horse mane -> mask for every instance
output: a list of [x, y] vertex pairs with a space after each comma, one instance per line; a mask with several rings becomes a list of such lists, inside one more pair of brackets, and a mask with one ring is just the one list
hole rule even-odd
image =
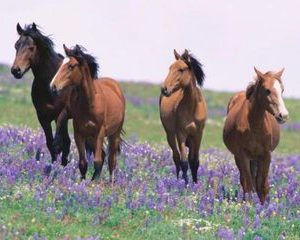
[[202, 64], [192, 55], [190, 53], [189, 57], [190, 55], [190, 64], [193, 71], [196, 77], [196, 80], [199, 86], [202, 87], [204, 82], [205, 75], [202, 68]]
[[201, 87], [203, 86], [205, 75], [202, 68], [202, 65], [197, 58], [190, 53], [189, 54], [188, 50], [185, 50], [185, 51], [181, 56], [180, 58], [191, 68], [195, 75], [197, 84]]
[[86, 53], [86, 49], [84, 47], [77, 45], [75, 47], [71, 48], [68, 54], [70, 56], [74, 57], [79, 63], [83, 63], [81, 62], [86, 61], [87, 65], [88, 65], [91, 76], [93, 79], [97, 79], [98, 77], [99, 66], [97, 62], [95, 57], [91, 55]]
[[28, 36], [32, 38], [35, 41], [36, 45], [47, 53], [54, 53], [54, 44], [52, 40], [49, 36], [44, 35], [41, 30], [40, 30], [38, 25], [34, 24], [35, 27], [33, 27], [33, 24], [28, 24], [30, 25], [25, 25], [24, 32], [21, 34], [24, 36]]
[[246, 98], [249, 99], [255, 91], [255, 90], [257, 83], [258, 80], [256, 79], [255, 78], [253, 82], [252, 80], [248, 85], [246, 89]]

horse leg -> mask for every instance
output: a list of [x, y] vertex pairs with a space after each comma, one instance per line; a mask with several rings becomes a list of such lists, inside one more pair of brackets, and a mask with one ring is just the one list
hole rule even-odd
[[56, 120], [56, 126], [54, 139], [53, 144], [53, 149], [57, 155], [58, 154], [63, 150], [63, 142], [64, 140], [62, 136], [64, 134], [62, 133], [64, 125], [67, 125], [67, 122], [68, 118], [66, 109], [63, 109], [58, 116], [58, 117]]
[[80, 134], [79, 135], [75, 129], [74, 133], [74, 137], [76, 145], [78, 150], [79, 156], [79, 167], [81, 174], [81, 179], [85, 179], [86, 177], [87, 167], [87, 163], [85, 151], [85, 140]]
[[256, 182], [257, 170], [257, 166], [258, 162], [257, 164], [257, 159], [252, 159], [250, 162], [250, 167], [251, 171], [252, 181], [254, 188], [255, 190], [256, 188]]
[[167, 132], [167, 139], [168, 143], [172, 150], [173, 156], [173, 160], [175, 164], [176, 168], [176, 171], [177, 179], [179, 179], [180, 165], [180, 155], [177, 146], [176, 142], [176, 138], [175, 134]]
[[199, 136], [191, 138], [188, 142], [189, 152], [188, 158], [191, 171], [193, 180], [193, 181], [196, 185], [198, 181], [197, 178], [197, 173], [199, 166], [199, 150], [201, 142], [202, 137], [202, 133], [200, 137], [197, 137]]
[[240, 173], [240, 180], [243, 190], [243, 199], [245, 202], [246, 198], [246, 193], [250, 193], [250, 198], [251, 196], [251, 192], [253, 189], [252, 178], [250, 170], [250, 159], [244, 154], [241, 156], [239, 156], [235, 155], [235, 161]]
[[258, 162], [257, 170], [256, 183], [256, 189], [257, 193], [262, 205], [264, 204], [266, 197], [269, 192], [269, 188], [268, 177], [269, 168], [271, 160], [271, 154], [269, 151], [266, 155], [261, 158]]
[[62, 165], [65, 166], [67, 165], [68, 161], [68, 157], [70, 150], [71, 141], [68, 132], [68, 125], [67, 120], [64, 125], [62, 127], [62, 135], [63, 141], [62, 158]]
[[104, 161], [102, 154], [103, 152], [103, 148], [102, 150], [105, 134], [105, 129], [103, 125], [102, 127], [101, 127], [96, 140], [95, 152], [94, 157], [94, 173], [92, 177], [92, 181], [100, 177]]
[[116, 167], [116, 155], [120, 148], [120, 144], [121, 140], [120, 136], [121, 132], [119, 130], [118, 132], [109, 137], [109, 152], [108, 161], [110, 177], [110, 181], [113, 185], [114, 179], [114, 171]]
[[49, 151], [51, 155], [52, 163], [55, 161], [56, 161], [57, 155], [53, 149], [53, 137], [51, 123], [50, 121], [46, 121], [39, 115], [38, 114], [38, 119], [44, 131], [46, 139], [46, 144]]
[[178, 135], [178, 140], [177, 138], [179, 148], [180, 150], [180, 164], [182, 172], [182, 176], [185, 181], [186, 184], [188, 184], [188, 175], [187, 177], [188, 163], [187, 157], [186, 144], [187, 136], [184, 134], [182, 133]]

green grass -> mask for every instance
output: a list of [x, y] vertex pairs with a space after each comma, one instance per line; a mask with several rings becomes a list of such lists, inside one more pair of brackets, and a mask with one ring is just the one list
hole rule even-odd
[[[98, 236], [102, 239], [165, 239], [216, 239], [217, 225], [230, 226], [236, 233], [244, 224], [239, 212], [242, 204], [233, 202], [229, 203], [225, 202], [220, 205], [221, 212], [205, 218], [205, 222], [197, 213], [186, 210], [184, 206], [179, 207], [175, 210], [168, 209], [161, 212], [153, 210], [140, 209], [134, 211], [127, 209], [121, 204], [112, 208], [107, 216], [97, 222], [91, 225], [96, 211], [104, 211], [101, 209], [94, 209], [93, 211], [79, 207], [76, 213], [67, 214], [60, 221], [52, 214], [48, 216], [42, 208], [42, 204], [37, 203], [29, 193], [28, 196], [23, 196], [24, 200], [13, 200], [9, 199], [1, 200], [1, 209], [0, 224], [5, 223], [8, 232], [19, 232], [19, 239], [27, 239], [34, 234], [45, 236], [49, 239], [64, 239], [69, 236], [72, 240], [74, 236], [81, 237]], [[275, 215], [267, 220], [261, 220], [262, 227], [257, 230], [248, 230], [243, 239], [252, 239], [256, 236], [260, 236], [264, 239], [276, 239], [281, 233], [286, 232], [289, 239], [296, 239], [299, 237], [300, 225], [300, 220], [287, 221]], [[249, 222], [253, 222], [255, 215], [255, 209], [252, 208], [249, 214]], [[201, 227], [207, 226], [207, 230], [198, 231], [195, 222], [199, 221]]]
[[[21, 82], [16, 85], [2, 84], [0, 88], [2, 92], [0, 96], [0, 107], [1, 111], [0, 118], [0, 125], [7, 124], [28, 126], [32, 128], [36, 128], [40, 127], [31, 101], [30, 92], [30, 87], [26, 84]], [[125, 138], [132, 138], [141, 141], [146, 141], [150, 143], [166, 143], [165, 133], [160, 121], [158, 105], [143, 103], [137, 106], [127, 101], [125, 126], [124, 127], [126, 134]], [[211, 147], [215, 147], [225, 149], [222, 138], [223, 117], [209, 117], [204, 132], [201, 148], [206, 149]], [[160, 90], [158, 85], [143, 83], [136, 83], [120, 82], [126, 96], [135, 96], [144, 99], [158, 99]], [[282, 135], [280, 144], [276, 151], [283, 153], [296, 153], [300, 151], [298, 144], [300, 138], [300, 134], [296, 132], [286, 131], [282, 131]], [[230, 93], [226, 93], [210, 91], [205, 91], [205, 96], [207, 103], [209, 109], [218, 108], [225, 108], [228, 101], [231, 95]], [[290, 122], [300, 122], [300, 100], [296, 99], [286, 99], [286, 105], [290, 113]], [[70, 123], [70, 129], [72, 133], [71, 123]]]

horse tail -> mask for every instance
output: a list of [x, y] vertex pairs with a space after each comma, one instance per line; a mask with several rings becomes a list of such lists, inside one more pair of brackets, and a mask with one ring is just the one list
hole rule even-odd
[[253, 186], [256, 188], [256, 181], [257, 175], [258, 165], [258, 161], [256, 160], [251, 160], [250, 163], [250, 169], [251, 173], [252, 181]]
[[188, 137], [187, 138], [185, 142], [185, 146], [189, 148], [191, 139], [192, 138]]
[[125, 138], [123, 138], [126, 133], [124, 129], [122, 127], [120, 137], [120, 142], [118, 148], [118, 154], [120, 154], [121, 150], [121, 146], [129, 146], [129, 144], [123, 139]]
[[85, 148], [87, 157], [90, 158], [91, 155], [94, 154], [95, 150], [93, 147], [86, 142], [85, 143]]

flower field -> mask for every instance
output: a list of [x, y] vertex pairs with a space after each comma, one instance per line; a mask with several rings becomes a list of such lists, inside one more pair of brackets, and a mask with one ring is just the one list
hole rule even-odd
[[239, 175], [231, 155], [226, 151], [215, 149], [207, 149], [200, 152], [200, 166], [198, 172], [199, 181], [197, 185], [191, 184], [186, 187], [183, 181], [176, 179], [174, 166], [170, 152], [166, 145], [142, 144], [128, 140], [122, 147], [118, 160], [115, 182], [113, 186], [108, 181], [109, 177], [106, 162], [99, 182], [91, 182], [92, 158], [89, 162], [88, 180], [81, 182], [77, 164], [78, 158], [76, 149], [73, 142], [71, 147], [70, 162], [64, 169], [59, 163], [50, 164], [50, 157], [46, 148], [44, 137], [41, 131], [22, 127], [5, 126], [0, 128], [0, 239], [300, 239], [300, 155], [273, 155], [269, 177], [271, 188], [268, 200], [262, 207], [254, 194], [252, 202], [243, 202], [241, 197], [242, 193], [239, 184]]

